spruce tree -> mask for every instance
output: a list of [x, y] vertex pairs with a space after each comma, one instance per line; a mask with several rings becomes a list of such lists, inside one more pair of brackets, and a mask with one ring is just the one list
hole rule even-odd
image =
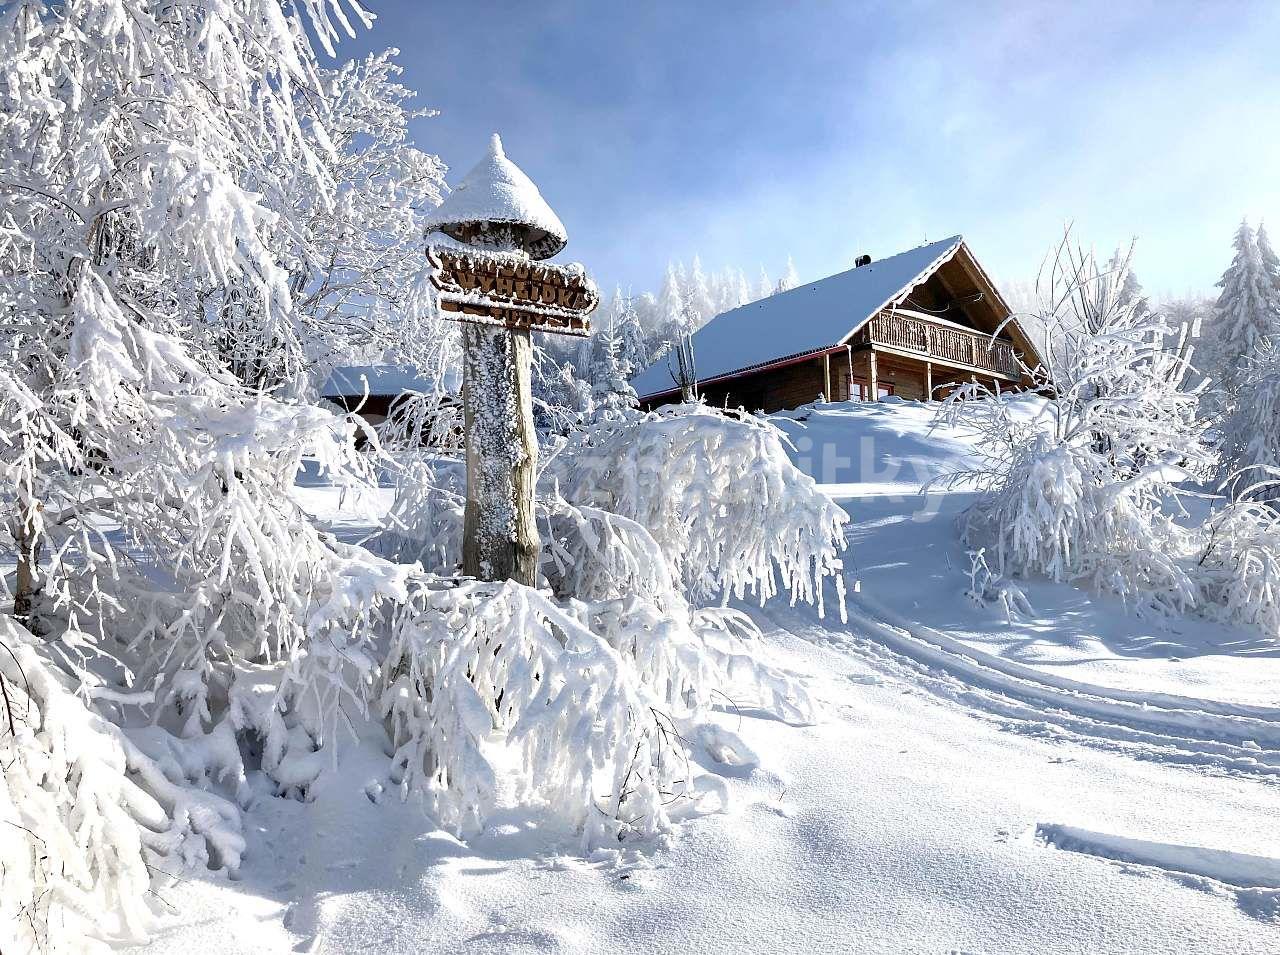
[[1149, 301], [1135, 273], [1129, 265], [1131, 250], [1129, 256], [1118, 249], [1108, 264], [1108, 269], [1112, 271], [1124, 270], [1118, 293], [1118, 299], [1122, 305], [1133, 305], [1135, 318], [1140, 319], [1145, 318], [1151, 310]]
[[759, 278], [755, 296], [755, 300], [762, 300], [774, 294], [774, 285], [765, 268], [761, 265]]
[[709, 283], [701, 265], [699, 257], [695, 255], [687, 279], [685, 290], [685, 300], [691, 319], [691, 331], [695, 331], [713, 318], [717, 314], [716, 304], [712, 296]]
[[781, 292], [786, 291], [795, 287], [800, 284], [799, 277], [793, 262], [792, 257], [788, 255], [786, 271], [777, 284], [776, 291]]
[[621, 355], [618, 328], [614, 315], [610, 315], [608, 323], [597, 332], [597, 353], [591, 369], [592, 393], [593, 404], [596, 411], [609, 417], [619, 417], [624, 411], [637, 407], [637, 395], [628, 382], [634, 368]]
[[[1234, 238], [1235, 256], [1217, 286], [1222, 290], [1215, 305], [1215, 323], [1217, 338], [1215, 367], [1220, 385], [1233, 398], [1249, 374], [1251, 364], [1265, 344], [1280, 334], [1280, 292], [1273, 273], [1269, 271], [1261, 244], [1247, 221], [1242, 221]], [[1275, 258], [1268, 242], [1265, 255]]]
[[1260, 223], [1256, 236], [1260, 260], [1266, 273], [1270, 276], [1273, 287], [1280, 289], [1280, 258], [1273, 249], [1270, 243], [1265, 224]]
[[1254, 357], [1240, 386], [1234, 411], [1222, 425], [1219, 465], [1219, 481], [1231, 498], [1280, 503], [1280, 352], [1269, 343]]

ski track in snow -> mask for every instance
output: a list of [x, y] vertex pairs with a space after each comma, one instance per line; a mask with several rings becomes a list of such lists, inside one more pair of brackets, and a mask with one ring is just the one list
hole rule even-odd
[[909, 621], [866, 595], [849, 593], [849, 623], [837, 629], [807, 617], [802, 610], [767, 608], [763, 613], [772, 624], [806, 638], [838, 645], [881, 674], [955, 703], [980, 716], [999, 722], [1005, 729], [1026, 735], [1068, 740], [1150, 760], [1224, 774], [1280, 782], [1280, 709], [1163, 694], [1146, 694], [1076, 681], [1012, 662], [964, 644], [935, 629]]
[[1143, 874], [1150, 872], [1167, 875], [1191, 887], [1234, 896], [1241, 909], [1256, 918], [1267, 919], [1280, 915], [1280, 861], [1255, 855], [1118, 836], [1055, 823], [1039, 823], [1035, 831], [1036, 840], [1047, 846], [1141, 868]]

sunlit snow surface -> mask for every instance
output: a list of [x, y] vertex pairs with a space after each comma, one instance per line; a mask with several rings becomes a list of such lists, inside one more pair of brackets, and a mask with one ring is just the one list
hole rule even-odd
[[[529, 813], [507, 814], [465, 843], [434, 829], [415, 806], [400, 803], [387, 779], [379, 727], [367, 726], [309, 805], [261, 795], [247, 816], [249, 848], [239, 882], [190, 880], [162, 892], [175, 917], [149, 952], [676, 952], [1255, 953], [1280, 951], [1280, 648], [1253, 634], [1186, 619], [1163, 625], [1134, 619], [1116, 602], [1064, 586], [1030, 583], [1031, 616], [1008, 623], [1000, 610], [977, 608], [963, 596], [968, 563], [953, 531], [961, 493], [922, 499], [914, 492], [921, 479], [961, 464], [968, 450], [962, 435], [931, 431], [924, 407], [897, 403], [875, 406], [832, 405], [789, 414], [795, 456], [853, 515], [846, 577], [852, 594], [848, 626], [776, 603], [758, 611], [771, 661], [811, 680], [827, 711], [818, 725], [795, 727], [726, 705], [719, 721], [754, 751], [738, 765], [717, 764], [700, 744], [699, 759], [728, 792], [727, 809], [712, 790], [668, 845], [583, 859], [570, 836]], [[377, 523], [387, 493], [356, 504], [303, 480], [298, 492], [303, 504], [350, 540]]]

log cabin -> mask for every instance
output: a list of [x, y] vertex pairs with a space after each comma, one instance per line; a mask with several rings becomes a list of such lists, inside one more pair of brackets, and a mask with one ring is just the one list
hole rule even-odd
[[[1028, 386], [1023, 365], [1034, 368], [1040, 360], [1034, 343], [1012, 317], [1010, 307], [959, 235], [876, 261], [862, 255], [853, 269], [749, 303], [715, 317], [691, 337], [697, 390], [709, 404], [770, 412], [799, 406], [819, 399], [877, 401], [893, 395], [908, 400], [943, 399], [958, 383], [976, 380], [1010, 390]], [[681, 400], [681, 389], [674, 357], [653, 363], [631, 381], [643, 408]]]
[[430, 394], [439, 391], [444, 393], [446, 403], [460, 404], [460, 376], [456, 373], [449, 374], [441, 381], [408, 367], [384, 364], [364, 366], [340, 366], [333, 369], [320, 392], [320, 397], [335, 404], [344, 411], [358, 413], [371, 424], [380, 424], [386, 420], [398, 399], [411, 392]]

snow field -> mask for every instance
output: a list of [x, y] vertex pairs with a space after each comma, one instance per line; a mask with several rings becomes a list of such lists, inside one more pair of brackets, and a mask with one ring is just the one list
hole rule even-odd
[[[1254, 953], [1280, 951], [1274, 868], [1280, 858], [1280, 747], [1271, 655], [1257, 638], [1196, 620], [1163, 633], [1112, 602], [1064, 585], [1030, 584], [1034, 618], [1014, 621], [965, 601], [966, 572], [952, 520], [965, 495], [941, 496], [935, 519], [916, 521], [915, 470], [937, 473], [966, 453], [962, 438], [929, 431], [929, 411], [917, 405], [803, 408], [805, 434], [844, 453], [871, 437], [873, 468], [911, 476], [861, 485], [859, 471], [832, 482], [853, 518], [845, 574], [850, 595], [848, 624], [776, 601], [750, 612], [765, 630], [762, 658], [808, 685], [822, 705], [816, 722], [796, 727], [728, 700], [692, 741], [695, 760], [705, 771], [702, 800], [682, 814], [676, 836], [645, 849], [580, 855], [573, 835], [532, 811], [503, 811], [465, 843], [434, 828], [415, 806], [398, 802], [387, 779], [381, 727], [370, 726], [307, 805], [261, 795], [247, 816], [271, 842], [248, 854], [238, 884], [188, 881], [165, 895], [182, 915], [147, 951], [296, 951], [656, 953], [935, 952]], [[378, 519], [376, 503], [363, 518], [336, 506], [323, 488], [307, 488], [307, 509], [343, 517], [345, 536]], [[1127, 630], [1177, 644], [1187, 658], [1176, 662], [1145, 644], [1129, 657], [1119, 639]]]

